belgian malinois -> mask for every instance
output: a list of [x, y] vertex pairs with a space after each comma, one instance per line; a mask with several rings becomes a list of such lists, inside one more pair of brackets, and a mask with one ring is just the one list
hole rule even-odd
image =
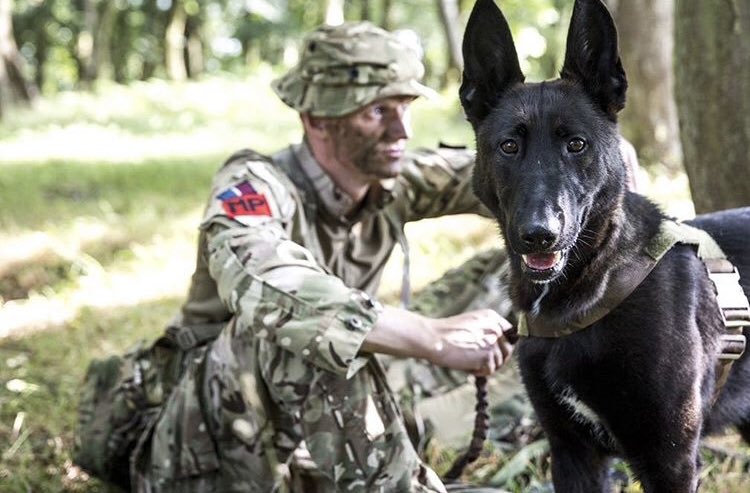
[[[546, 332], [521, 338], [517, 350], [523, 381], [551, 445], [553, 482], [557, 493], [608, 491], [608, 463], [613, 456], [625, 457], [647, 492], [696, 492], [700, 467], [698, 453], [700, 436], [735, 425], [745, 439], [750, 440], [750, 367], [745, 356], [734, 363], [728, 380], [714, 403], [717, 375], [716, 362], [725, 328], [713, 284], [694, 247], [681, 242], [670, 248], [641, 281], [633, 282], [631, 274], [638, 270], [645, 249], [658, 240], [665, 217], [656, 205], [626, 187], [626, 168], [618, 147], [617, 113], [624, 107], [627, 81], [619, 56], [615, 24], [601, 0], [576, 0], [560, 79], [525, 84], [507, 21], [492, 0], [477, 0], [468, 22], [463, 45], [465, 65], [459, 99], [476, 134], [477, 156], [473, 185], [476, 193], [496, 217], [509, 254], [511, 295], [516, 309], [538, 325], [562, 328], [559, 333]], [[743, 277], [738, 293], [750, 294], [750, 207], [700, 217], [691, 223], [709, 232]]]

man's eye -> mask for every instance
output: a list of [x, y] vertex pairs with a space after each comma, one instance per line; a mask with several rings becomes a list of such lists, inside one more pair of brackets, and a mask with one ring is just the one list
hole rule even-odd
[[567, 146], [567, 150], [572, 153], [579, 153], [585, 149], [586, 145], [586, 141], [581, 138], [574, 138], [569, 141]]
[[378, 105], [371, 107], [371, 112], [373, 116], [377, 116], [380, 117], [384, 115], [386, 111], [386, 109], [382, 106]]
[[508, 139], [501, 144], [501, 150], [506, 154], [516, 154], [518, 151], [518, 145], [516, 141], [512, 139]]

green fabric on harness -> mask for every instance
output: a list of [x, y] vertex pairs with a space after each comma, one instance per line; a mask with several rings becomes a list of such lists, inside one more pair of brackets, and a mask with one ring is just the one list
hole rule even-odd
[[697, 247], [697, 255], [701, 260], [726, 259], [724, 252], [711, 236], [706, 232], [683, 223], [670, 220], [666, 220], [661, 223], [659, 232], [654, 236], [644, 250], [649, 255], [657, 262], [677, 243], [692, 245]]

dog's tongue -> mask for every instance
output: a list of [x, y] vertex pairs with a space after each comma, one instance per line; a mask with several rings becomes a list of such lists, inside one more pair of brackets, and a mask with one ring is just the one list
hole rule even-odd
[[536, 270], [547, 270], [552, 268], [556, 265], [560, 258], [560, 252], [554, 252], [552, 253], [546, 253], [523, 255], [523, 259], [527, 266]]

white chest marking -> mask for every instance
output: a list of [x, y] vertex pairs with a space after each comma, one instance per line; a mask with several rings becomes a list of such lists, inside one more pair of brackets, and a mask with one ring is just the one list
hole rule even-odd
[[603, 444], [612, 448], [616, 448], [616, 444], [614, 439], [597, 413], [586, 404], [580, 400], [575, 392], [570, 386], [566, 386], [561, 393], [558, 394], [558, 401], [570, 410], [575, 421], [583, 425], [588, 425], [591, 429], [595, 437]]

